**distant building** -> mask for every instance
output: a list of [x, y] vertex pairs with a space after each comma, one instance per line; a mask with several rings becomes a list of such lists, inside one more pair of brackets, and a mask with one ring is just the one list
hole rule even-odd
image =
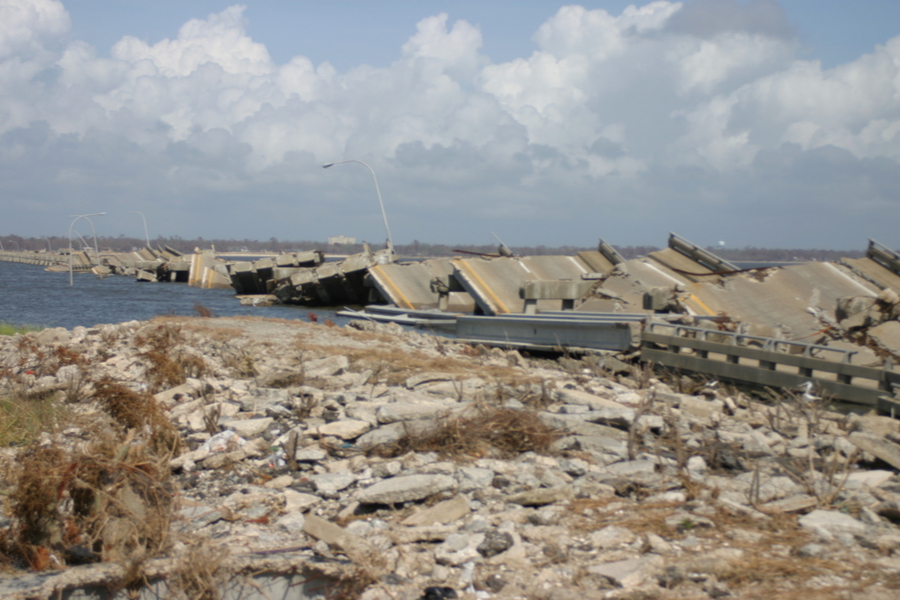
[[328, 237], [328, 245], [351, 245], [356, 244], [356, 237], [338, 236]]

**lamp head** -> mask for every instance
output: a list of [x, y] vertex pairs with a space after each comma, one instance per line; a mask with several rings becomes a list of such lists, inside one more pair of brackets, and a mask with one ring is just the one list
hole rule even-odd
[[336, 163], [327, 163], [329, 164], [324, 164], [323, 167], [324, 168], [326, 169], [333, 166]]

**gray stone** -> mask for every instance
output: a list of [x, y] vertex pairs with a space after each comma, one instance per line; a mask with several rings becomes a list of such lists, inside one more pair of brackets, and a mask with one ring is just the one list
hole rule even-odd
[[564, 472], [573, 477], [580, 477], [587, 473], [588, 463], [582, 459], [576, 458], [569, 459], [565, 458], [559, 461], [560, 469]]
[[635, 416], [635, 410], [631, 408], [623, 406], [611, 406], [609, 407], [598, 407], [580, 415], [584, 419], [589, 422], [612, 426], [622, 429], [627, 429], [634, 422]]
[[527, 491], [512, 495], [507, 498], [507, 502], [524, 506], [540, 506], [550, 504], [561, 501], [567, 500], [573, 497], [573, 489], [569, 486], [552, 488], [543, 488]]
[[426, 403], [392, 403], [379, 406], [376, 410], [376, 415], [378, 422], [384, 424], [402, 421], [438, 418], [443, 413], [447, 412], [451, 407], [450, 405], [433, 402]]
[[308, 361], [303, 364], [303, 373], [308, 378], [322, 378], [331, 377], [342, 374], [349, 367], [349, 361], [347, 357], [343, 355], [333, 355], [320, 359]]
[[349, 419], [345, 419], [318, 426], [312, 432], [313, 435], [323, 436], [333, 436], [338, 437], [344, 440], [352, 440], [357, 438], [369, 431], [371, 427], [369, 423], [364, 421]]
[[244, 412], [264, 412], [267, 407], [273, 405], [290, 405], [290, 398], [289, 391], [285, 389], [259, 387], [254, 389], [250, 394], [242, 396], [238, 399]]
[[383, 554], [364, 539], [350, 533], [338, 526], [317, 516], [310, 514], [305, 517], [303, 529], [304, 533], [337, 547], [344, 551], [351, 560], [358, 565], [365, 565], [367, 569], [377, 572], [384, 567]]
[[407, 526], [424, 526], [450, 523], [465, 516], [470, 513], [469, 504], [465, 496], [459, 495], [452, 499], [444, 501], [427, 508], [418, 511], [406, 518], [401, 523]]
[[434, 557], [436, 562], [443, 565], [456, 566], [473, 560], [480, 557], [477, 548], [485, 538], [485, 534], [481, 533], [456, 533], [448, 536], [443, 543], [437, 546], [434, 551]]
[[485, 533], [483, 541], [476, 547], [476, 551], [485, 558], [489, 558], [497, 555], [509, 549], [514, 544], [514, 538], [509, 532], [492, 530]]
[[328, 456], [327, 452], [316, 444], [315, 446], [307, 446], [302, 448], [298, 448], [295, 453], [295, 459], [299, 462], [320, 462], [326, 459]]
[[69, 343], [70, 339], [70, 334], [65, 328], [59, 327], [45, 329], [35, 334], [35, 342], [40, 345], [59, 345]]
[[463, 493], [485, 488], [491, 485], [495, 473], [490, 469], [486, 469], [474, 467], [460, 467], [457, 471], [457, 476], [459, 480], [459, 491]]
[[263, 486], [270, 489], [275, 489], [282, 490], [287, 488], [291, 486], [294, 482], [293, 476], [285, 474], [274, 478], [268, 481]]
[[865, 524], [849, 515], [841, 512], [822, 510], [815, 510], [797, 520], [801, 527], [809, 530], [822, 529], [834, 535], [842, 533], [855, 534], [863, 534], [866, 528]]
[[321, 502], [321, 498], [315, 495], [300, 492], [290, 489], [286, 489], [281, 492], [285, 499], [285, 503], [283, 509], [286, 513], [289, 512], [302, 511], [312, 506]]
[[217, 508], [199, 504], [183, 507], [179, 512], [178, 515], [181, 520], [186, 521], [185, 525], [185, 529], [189, 531], [198, 529], [216, 522], [220, 520], [231, 516], [231, 512], [227, 509], [223, 507]]
[[858, 432], [853, 432], [849, 437], [850, 442], [862, 450], [869, 453], [886, 462], [895, 468], [900, 469], [900, 446], [894, 443], [870, 434]]
[[656, 462], [649, 460], [636, 460], [632, 461], [624, 461], [615, 463], [608, 465], [604, 468], [604, 472], [618, 476], [630, 476], [645, 473], [655, 473]]
[[777, 513], [781, 512], [786, 513], [799, 512], [807, 510], [818, 505], [818, 499], [809, 495], [801, 494], [778, 500], [769, 502], [760, 507], [765, 513]]
[[394, 444], [408, 435], [416, 436], [421, 435], [425, 435], [436, 430], [437, 426], [436, 422], [431, 420], [423, 420], [419, 421], [409, 421], [393, 423], [382, 426], [365, 433], [356, 440], [355, 445], [364, 451], [368, 452], [374, 448], [387, 445]]
[[457, 486], [456, 480], [452, 477], [445, 475], [410, 475], [388, 479], [375, 484], [358, 492], [356, 498], [360, 503], [369, 504], [392, 504], [420, 500], [441, 492], [453, 489]]
[[392, 460], [384, 462], [372, 464], [371, 468], [373, 477], [386, 478], [393, 477], [399, 474], [403, 470], [403, 466], [401, 462], [397, 460]]
[[604, 454], [611, 455], [616, 458], [624, 458], [628, 455], [626, 442], [606, 436], [592, 436], [579, 435], [573, 436], [579, 449], [587, 451], [598, 452]]
[[277, 520], [275, 525], [294, 535], [302, 533], [305, 525], [306, 517], [300, 512], [291, 512], [284, 515]]
[[797, 555], [801, 557], [810, 558], [819, 558], [825, 556], [828, 551], [828, 547], [819, 543], [811, 543], [803, 546], [797, 550]]
[[590, 536], [591, 543], [595, 548], [604, 549], [618, 547], [633, 542], [636, 538], [635, 534], [628, 529], [612, 525], [594, 532]]
[[357, 480], [354, 474], [346, 472], [340, 473], [327, 473], [309, 476], [309, 479], [313, 484], [317, 492], [326, 497], [335, 498], [337, 493], [353, 484]]
[[596, 410], [602, 408], [624, 408], [622, 405], [614, 401], [587, 392], [571, 389], [564, 389], [557, 390], [554, 395], [555, 399], [566, 404], [587, 406], [592, 410]]
[[691, 456], [687, 462], [687, 471], [690, 476], [695, 479], [702, 479], [706, 476], [707, 466], [706, 462], [702, 456]]
[[587, 572], [594, 575], [598, 575], [607, 579], [615, 585], [622, 588], [631, 589], [639, 586], [649, 580], [654, 578], [656, 573], [661, 569], [662, 558], [658, 556], [647, 557], [618, 561], [589, 566]]
[[258, 436], [264, 432], [274, 423], [274, 419], [269, 417], [261, 417], [263, 418], [246, 419], [229, 421], [223, 424], [225, 428], [233, 431], [238, 435], [246, 439]]

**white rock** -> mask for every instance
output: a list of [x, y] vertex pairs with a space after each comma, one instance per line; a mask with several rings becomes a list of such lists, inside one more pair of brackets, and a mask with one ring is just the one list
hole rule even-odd
[[274, 419], [267, 417], [260, 418], [237, 420], [228, 421], [222, 424], [225, 428], [233, 431], [242, 437], [247, 438], [255, 437], [265, 432], [268, 427], [274, 423]]
[[351, 440], [360, 436], [369, 431], [371, 427], [368, 422], [351, 419], [344, 419], [316, 427], [313, 434], [319, 436], [331, 436], [338, 437], [344, 440]]

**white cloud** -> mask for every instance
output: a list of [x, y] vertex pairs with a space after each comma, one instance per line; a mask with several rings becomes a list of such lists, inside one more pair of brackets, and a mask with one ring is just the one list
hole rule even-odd
[[[457, 215], [478, 214], [516, 219], [535, 214], [534, 231], [546, 233], [545, 219], [609, 208], [601, 199], [613, 196], [663, 219], [669, 198], [680, 193], [733, 214], [744, 209], [730, 198], [746, 197], [747, 177], [762, 177], [789, 187], [790, 177], [833, 156], [820, 150], [833, 146], [848, 151], [838, 159], [852, 178], [851, 160], [900, 161], [900, 36], [847, 64], [825, 71], [814, 61], [797, 60], [786, 20], [773, 2], [762, 0], [745, 5], [732, 0], [705, 0], [686, 4], [662, 1], [630, 7], [618, 15], [564, 5], [534, 33], [535, 53], [494, 65], [481, 53], [482, 37], [477, 26], [441, 14], [421, 20], [390, 67], [361, 66], [343, 73], [299, 55], [283, 65], [274, 65], [263, 43], [249, 38], [240, 5], [185, 24], [175, 37], [151, 44], [125, 36], [113, 48], [110, 58], [100, 58], [85, 42], [68, 40], [69, 19], [61, 3], [42, 0], [0, 0], [0, 168], [5, 160], [16, 182], [27, 176], [27, 162], [44, 153], [43, 171], [89, 196], [108, 186], [120, 191], [141, 185], [141, 194], [177, 195], [189, 187], [195, 194], [266, 189], [277, 206], [298, 182], [332, 195], [340, 185], [368, 185], [363, 177], [322, 178], [314, 168], [323, 162], [352, 157], [369, 160], [397, 190], [407, 190], [393, 204], [427, 221], [423, 195], [449, 232]], [[880, 180], [889, 169], [860, 161], [859, 177]], [[812, 162], [791, 158], [793, 147]], [[35, 190], [54, 183], [46, 174]], [[899, 200], [880, 190], [889, 206]]]
[[35, 0], [31, 1], [13, 0], [1, 0], [0, 5], [0, 60], [15, 56], [26, 59], [36, 54], [40, 54], [48, 44], [52, 45], [57, 38], [69, 30], [71, 23], [62, 3], [54, 0]]
[[125, 37], [112, 48], [113, 58], [132, 63], [147, 60], [151, 61], [162, 75], [169, 77], [187, 76], [203, 65], [213, 63], [229, 74], [240, 74], [265, 75], [274, 69], [265, 46], [254, 42], [244, 34], [243, 14], [244, 6], [233, 6], [220, 13], [211, 15], [205, 20], [193, 19], [180, 28], [177, 38], [173, 40], [165, 39], [151, 46], [133, 37]]

